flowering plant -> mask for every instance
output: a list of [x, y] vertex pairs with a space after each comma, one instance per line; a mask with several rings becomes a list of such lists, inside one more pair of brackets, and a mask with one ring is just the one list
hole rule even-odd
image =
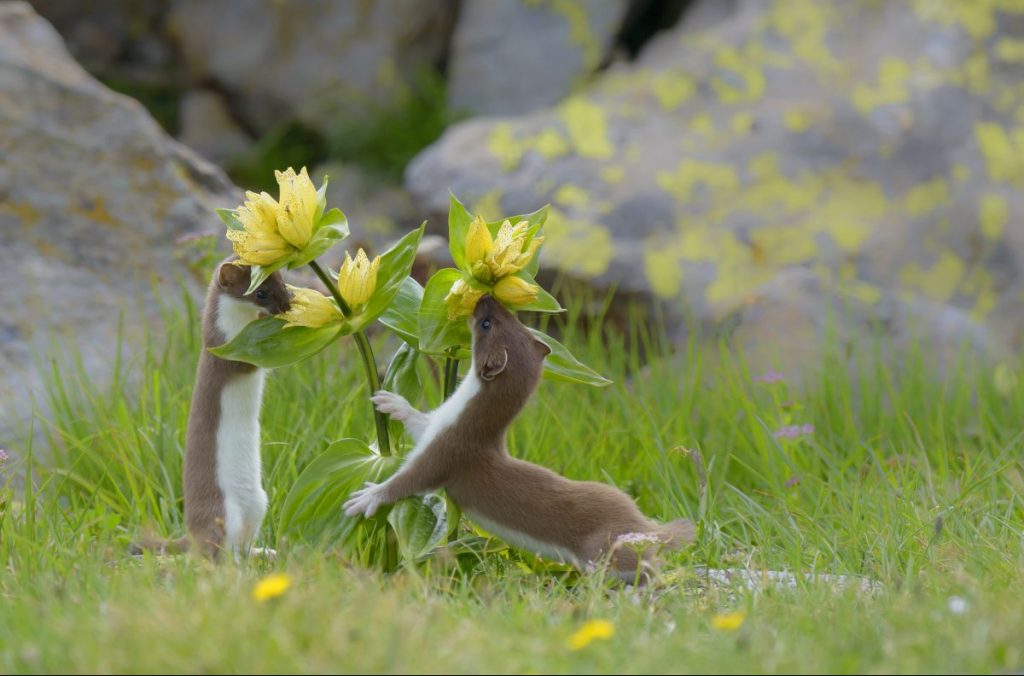
[[[560, 304], [535, 281], [547, 209], [490, 223], [471, 215], [453, 195], [449, 220], [450, 248], [457, 267], [435, 272], [424, 289], [410, 275], [425, 223], [396, 242], [388, 251], [371, 259], [362, 248], [346, 257], [336, 274], [323, 269], [316, 258], [349, 235], [348, 221], [339, 209], [326, 209], [325, 181], [317, 191], [305, 170], [277, 172], [279, 198], [247, 191], [245, 203], [233, 209], [218, 210], [239, 261], [252, 267], [250, 294], [275, 270], [309, 265], [327, 290], [288, 286], [293, 298], [288, 312], [253, 321], [227, 343], [209, 350], [220, 358], [242, 361], [266, 368], [284, 367], [315, 355], [342, 336], [352, 336], [360, 352], [370, 396], [383, 387], [414, 399], [421, 390], [418, 364], [421, 356], [445, 358], [444, 392], [447, 397], [454, 389], [460, 359], [468, 355], [471, 335], [466, 320], [482, 295], [489, 293], [512, 310], [562, 312]], [[283, 529], [301, 540], [331, 539], [346, 544], [358, 539], [376, 541], [387, 569], [396, 566], [399, 554], [407, 560], [415, 560], [431, 553], [459, 524], [449, 517], [449, 503], [434, 494], [406, 499], [368, 522], [345, 517], [339, 507], [350, 492], [367, 481], [381, 480], [397, 469], [396, 450], [387, 419], [371, 405], [377, 436], [373, 443], [345, 437], [333, 443], [301, 473], [283, 503]], [[610, 382], [579, 362], [552, 337], [531, 329], [552, 351], [546, 362], [546, 374], [557, 379], [603, 386]], [[382, 384], [366, 329], [377, 321], [405, 341], [391, 360]]]

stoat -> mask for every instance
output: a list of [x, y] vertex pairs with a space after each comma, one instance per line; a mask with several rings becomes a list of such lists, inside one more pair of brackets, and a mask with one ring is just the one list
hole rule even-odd
[[203, 349], [199, 361], [187, 426], [183, 480], [185, 516], [189, 536], [182, 539], [137, 545], [134, 550], [184, 551], [191, 545], [207, 556], [216, 558], [223, 549], [235, 556], [249, 552], [266, 512], [267, 496], [261, 484], [260, 433], [260, 413], [265, 371], [248, 363], [226, 360], [215, 356], [205, 348], [222, 345], [237, 336], [247, 324], [263, 315], [285, 313], [290, 307], [290, 295], [280, 274], [273, 273], [252, 294], [246, 295], [250, 282], [250, 268], [228, 259], [218, 266], [208, 290], [202, 322]]
[[416, 444], [398, 472], [381, 484], [369, 483], [351, 495], [344, 507], [346, 514], [372, 516], [382, 505], [442, 487], [473, 521], [512, 544], [545, 557], [570, 563], [585, 571], [608, 559], [613, 571], [626, 580], [635, 580], [638, 564], [646, 568], [656, 548], [646, 550], [641, 564], [636, 550], [624, 543], [646, 538], [662, 546], [677, 547], [693, 538], [693, 527], [686, 519], [659, 525], [646, 518], [627, 494], [604, 483], [571, 481], [547, 469], [509, 456], [506, 446], [506, 431], [537, 388], [549, 348], [532, 336], [516, 318], [491, 297], [485, 296], [478, 304], [470, 321], [473, 334], [471, 371], [448, 400], [429, 414], [416, 410], [401, 396], [381, 390], [372, 398], [377, 408], [405, 424]]

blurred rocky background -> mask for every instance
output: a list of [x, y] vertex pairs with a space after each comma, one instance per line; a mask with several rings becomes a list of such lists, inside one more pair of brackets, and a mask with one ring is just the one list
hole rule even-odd
[[850, 345], [880, 330], [895, 350], [919, 339], [939, 368], [963, 349], [1001, 357], [1020, 349], [1024, 310], [1024, 3], [1019, 0], [326, 0], [41, 0], [0, 2], [0, 405], [23, 412], [38, 375], [33, 358], [73, 339], [84, 348], [87, 369], [111, 361], [121, 311], [140, 305], [154, 312], [164, 288], [171, 297], [203, 251], [201, 234], [221, 232], [212, 207], [237, 204], [241, 189], [272, 189], [274, 168], [305, 165], [331, 177], [330, 200], [348, 213], [356, 242], [379, 246], [426, 218], [444, 235], [449, 188], [489, 219], [552, 204], [543, 261], [547, 281], [563, 289], [613, 290], [666, 320], [676, 341], [693, 334], [727, 338], [763, 368], [799, 371], [829, 331]]

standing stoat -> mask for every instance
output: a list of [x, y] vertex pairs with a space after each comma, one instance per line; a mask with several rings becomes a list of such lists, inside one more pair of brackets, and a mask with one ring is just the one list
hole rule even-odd
[[643, 534], [664, 545], [678, 546], [692, 538], [693, 526], [683, 519], [659, 526], [645, 517], [627, 494], [602, 483], [571, 481], [543, 467], [509, 457], [505, 441], [508, 428], [538, 385], [549, 348], [534, 338], [514, 316], [488, 295], [478, 303], [471, 321], [473, 334], [472, 369], [451, 397], [429, 415], [415, 409], [401, 396], [382, 390], [373, 399], [377, 408], [405, 424], [416, 444], [398, 472], [381, 484], [371, 484], [353, 493], [345, 505], [345, 514], [372, 516], [380, 506], [416, 494], [443, 487], [472, 520], [516, 546], [587, 569], [608, 557], [615, 572], [628, 581], [634, 579], [638, 564], [636, 552], [618, 541], [622, 535]]
[[267, 507], [267, 496], [261, 485], [260, 432], [259, 418], [265, 371], [247, 363], [220, 359], [206, 349], [229, 342], [249, 323], [262, 315], [283, 313], [290, 308], [290, 295], [280, 274], [275, 272], [251, 294], [245, 295], [250, 283], [250, 268], [229, 259], [219, 265], [208, 289], [202, 323], [203, 349], [200, 356], [187, 426], [183, 478], [185, 518], [190, 537], [136, 546], [136, 550], [184, 551], [191, 543], [206, 555], [215, 557], [223, 548], [234, 555], [247, 552], [259, 530]]

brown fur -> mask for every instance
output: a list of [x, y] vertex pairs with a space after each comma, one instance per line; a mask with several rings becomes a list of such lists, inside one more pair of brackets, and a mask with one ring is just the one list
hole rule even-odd
[[247, 363], [225, 360], [215, 356], [205, 348], [220, 346], [226, 338], [217, 326], [217, 314], [220, 297], [228, 296], [257, 305], [269, 314], [277, 314], [290, 309], [290, 297], [281, 275], [275, 272], [250, 295], [244, 295], [250, 284], [250, 267], [237, 264], [230, 258], [219, 264], [208, 289], [202, 321], [203, 349], [199, 360], [187, 427], [183, 475], [185, 518], [190, 537], [177, 540], [141, 542], [135, 549], [155, 550], [160, 552], [183, 551], [189, 541], [204, 555], [216, 557], [224, 542], [224, 497], [217, 481], [217, 430], [219, 425], [221, 394], [225, 386], [236, 376], [252, 372], [256, 367]]
[[[536, 340], [510, 312], [488, 296], [480, 300], [473, 317], [473, 366], [481, 380], [480, 392], [467, 403], [462, 415], [384, 485], [383, 502], [390, 503], [413, 494], [444, 487], [452, 499], [466, 511], [536, 540], [572, 552], [579, 564], [586, 566], [608, 558], [616, 572], [630, 580], [638, 565], [636, 553], [628, 547], [616, 546], [616, 538], [627, 533], [647, 533], [655, 535], [662, 546], [677, 547], [692, 539], [693, 526], [683, 519], [661, 526], [644, 517], [631, 498], [614, 487], [600, 483], [569, 480], [545, 468], [509, 456], [505, 442], [507, 429], [528, 401], [539, 382], [549, 348]], [[482, 328], [485, 320], [491, 322], [489, 331]], [[654, 548], [643, 555], [650, 560]]]

